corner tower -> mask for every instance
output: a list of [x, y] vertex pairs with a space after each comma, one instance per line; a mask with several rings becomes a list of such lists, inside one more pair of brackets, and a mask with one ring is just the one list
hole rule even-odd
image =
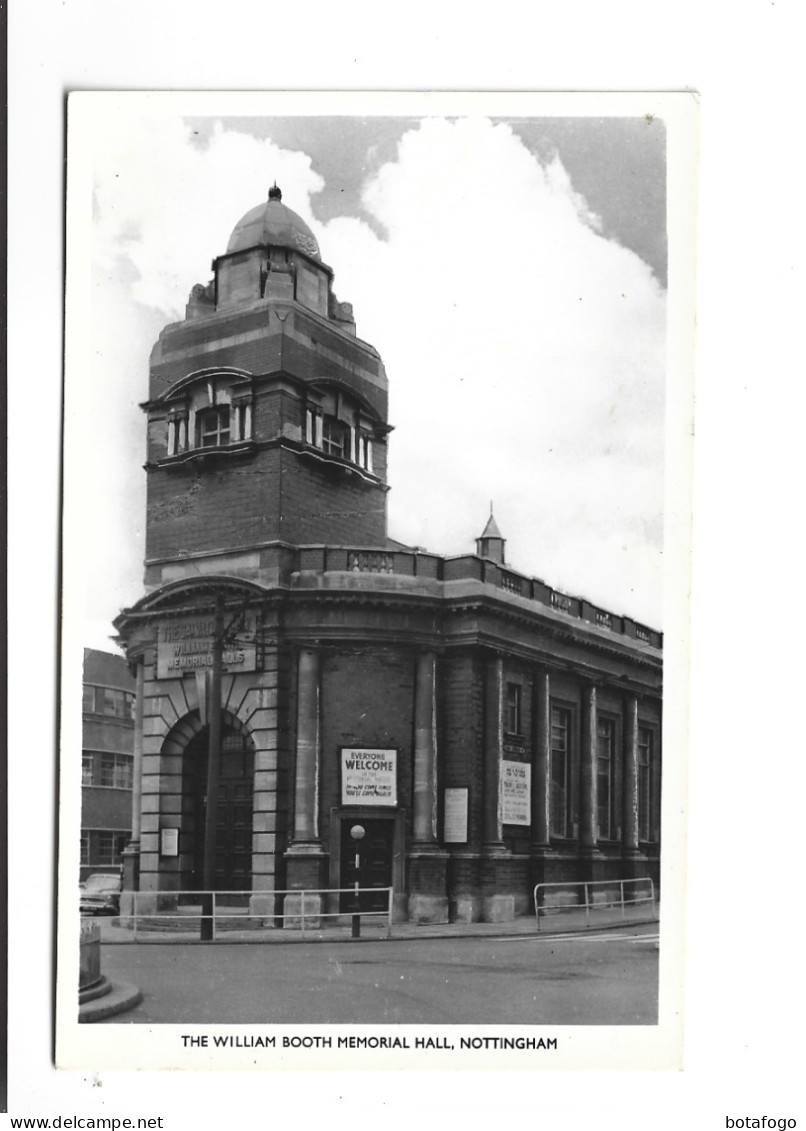
[[284, 204], [276, 184], [265, 202], [249, 211], [235, 226], [225, 252], [212, 261], [213, 280], [192, 287], [184, 320], [164, 328], [151, 354], [148, 402], [146, 585], [149, 589], [200, 573], [233, 574], [258, 581], [270, 581], [283, 545], [326, 544], [386, 547], [387, 379], [378, 351], [357, 337], [351, 304], [337, 301], [333, 291], [333, 270], [322, 261], [317, 241], [306, 223]]

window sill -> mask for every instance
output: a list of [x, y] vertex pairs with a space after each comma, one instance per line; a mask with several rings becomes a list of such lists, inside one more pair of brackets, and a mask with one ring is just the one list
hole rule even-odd
[[230, 458], [255, 454], [257, 446], [254, 440], [248, 440], [215, 447], [193, 448], [175, 455], [165, 457], [156, 461], [156, 466], [163, 468], [171, 468], [181, 466], [189, 462], [204, 461], [212, 459]]
[[371, 484], [380, 484], [381, 480], [377, 475], [342, 457], [330, 455], [315, 447], [306, 445], [301, 448], [300, 454], [304, 457], [340, 472], [352, 475]]

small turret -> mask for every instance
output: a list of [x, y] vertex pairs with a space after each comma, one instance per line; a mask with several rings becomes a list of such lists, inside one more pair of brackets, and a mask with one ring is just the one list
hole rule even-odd
[[505, 541], [498, 527], [493, 514], [493, 507], [491, 502], [489, 519], [481, 536], [476, 539], [477, 551], [478, 556], [486, 558], [503, 565], [505, 561], [504, 553]]

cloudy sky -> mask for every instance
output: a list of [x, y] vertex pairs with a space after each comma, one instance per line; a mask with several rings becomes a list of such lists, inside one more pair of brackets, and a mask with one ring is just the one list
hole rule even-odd
[[359, 336], [379, 349], [389, 374], [391, 424], [389, 534], [446, 555], [472, 551], [493, 503], [512, 567], [655, 626], [661, 626], [664, 365], [666, 304], [665, 131], [658, 118], [316, 117], [179, 117], [145, 106], [139, 114], [99, 116], [89, 136], [93, 178], [91, 349], [80, 372], [68, 365], [67, 429], [80, 427], [71, 413], [71, 384], [79, 380], [92, 406], [86, 456], [66, 487], [85, 503], [86, 645], [108, 648], [112, 617], [142, 594], [145, 422], [149, 351], [163, 325], [181, 318], [191, 286], [209, 280], [211, 259], [224, 251], [234, 224], [278, 181], [285, 202], [310, 224], [335, 275], [336, 296], [354, 304]]

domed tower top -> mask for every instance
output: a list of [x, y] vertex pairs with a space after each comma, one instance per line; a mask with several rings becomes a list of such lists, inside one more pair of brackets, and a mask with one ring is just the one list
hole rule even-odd
[[196, 285], [191, 293], [186, 315], [189, 320], [252, 305], [258, 302], [295, 302], [337, 324], [340, 329], [355, 337], [355, 324], [351, 304], [337, 301], [332, 289], [334, 271], [322, 259], [316, 237], [302, 218], [282, 202], [282, 193], [276, 182], [269, 191], [267, 200], [244, 214], [233, 230], [225, 252], [213, 261], [214, 280], [206, 286]]
[[308, 226], [299, 215], [282, 203], [282, 192], [276, 183], [269, 189], [267, 201], [249, 210], [239, 221], [234, 228], [227, 247], [227, 255], [259, 246], [283, 247], [299, 251], [321, 263], [321, 257], [317, 240]]

